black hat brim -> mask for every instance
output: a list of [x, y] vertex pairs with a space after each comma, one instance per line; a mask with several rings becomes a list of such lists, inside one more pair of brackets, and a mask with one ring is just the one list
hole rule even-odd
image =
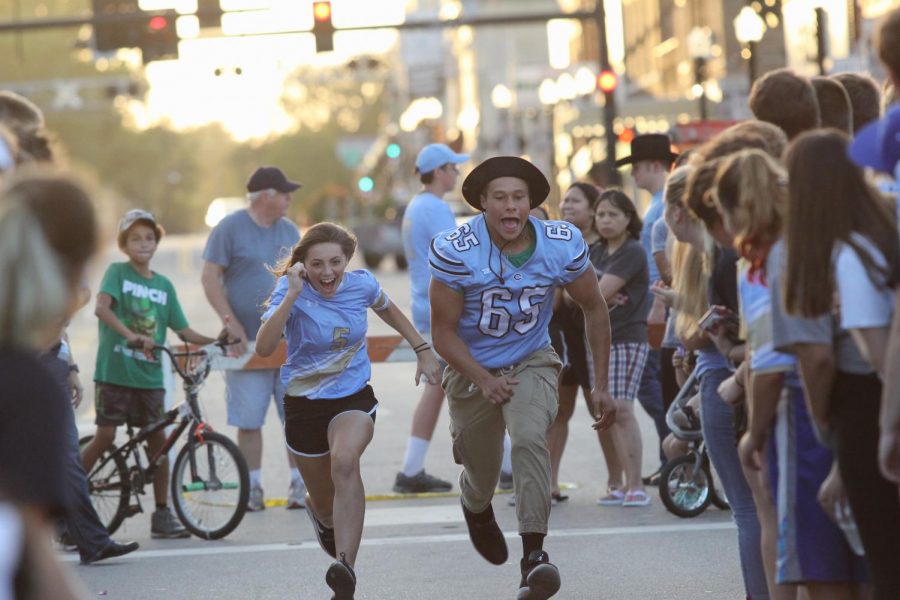
[[615, 166], [618, 168], [626, 165], [645, 160], [667, 161], [674, 162], [676, 161], [679, 155], [670, 151], [666, 157], [658, 156], [637, 156], [633, 155], [620, 159], [615, 162]]
[[282, 193], [291, 193], [301, 188], [302, 184], [297, 183], [288, 181], [277, 190]]
[[540, 170], [530, 162], [522, 158], [511, 156], [499, 156], [487, 159], [470, 172], [464, 181], [462, 187], [462, 194], [467, 203], [477, 210], [482, 212], [481, 198], [483, 191], [490, 181], [502, 177], [513, 177], [525, 181], [529, 190], [530, 207], [534, 208], [542, 204], [549, 194], [550, 188], [549, 182]]

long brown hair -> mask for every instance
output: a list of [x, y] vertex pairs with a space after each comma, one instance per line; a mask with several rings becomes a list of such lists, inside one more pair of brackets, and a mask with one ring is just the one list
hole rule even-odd
[[352, 258], [357, 246], [357, 239], [354, 234], [341, 226], [330, 222], [323, 222], [312, 226], [304, 234], [301, 239], [293, 248], [290, 255], [279, 261], [270, 271], [277, 277], [284, 276], [289, 268], [298, 262], [303, 262], [312, 246], [322, 243], [335, 243], [339, 245], [348, 261]]
[[[788, 312], [806, 317], [816, 317], [831, 311], [835, 285], [832, 266], [832, 257], [836, 242], [847, 243], [857, 252], [870, 278], [876, 281], [892, 281], [897, 271], [898, 261], [898, 233], [888, 203], [866, 183], [862, 171], [847, 158], [848, 137], [837, 130], [816, 130], [801, 135], [788, 147], [785, 160], [789, 175], [789, 204], [785, 227], [788, 257], [785, 278], [785, 304]], [[862, 235], [882, 253], [887, 264], [886, 268], [880, 266], [869, 252], [851, 237], [854, 232]]]
[[727, 157], [718, 169], [713, 197], [723, 212], [729, 215], [735, 238], [735, 248], [751, 265], [749, 276], [761, 275], [763, 282], [766, 261], [769, 251], [781, 234], [786, 210], [786, 176], [782, 167], [764, 151], [752, 148]]

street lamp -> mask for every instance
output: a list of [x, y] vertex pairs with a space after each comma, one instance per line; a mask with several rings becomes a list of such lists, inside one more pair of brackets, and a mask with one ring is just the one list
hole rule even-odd
[[765, 22], [755, 10], [749, 6], [745, 6], [739, 13], [733, 21], [736, 38], [744, 47], [740, 55], [747, 60], [750, 85], [751, 89], [757, 75], [757, 68], [756, 55], [757, 45], [765, 34], [766, 28]]
[[706, 90], [705, 92], [706, 66], [707, 62], [712, 54], [712, 34], [709, 28], [694, 27], [687, 35], [687, 51], [694, 64], [695, 83], [692, 89], [699, 101], [700, 121], [706, 121], [708, 116]]

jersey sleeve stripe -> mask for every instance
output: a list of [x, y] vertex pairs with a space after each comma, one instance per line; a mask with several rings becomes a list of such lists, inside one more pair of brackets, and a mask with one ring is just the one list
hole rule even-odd
[[465, 264], [463, 262], [452, 259], [440, 254], [433, 240], [432, 239], [431, 245], [431, 249], [434, 256], [443, 262], [449, 265], [459, 267], [465, 267]]
[[448, 270], [437, 264], [433, 261], [429, 261], [430, 267], [440, 272], [451, 276], [458, 277], [465, 277], [470, 274], [467, 272], [463, 272]]
[[585, 247], [580, 254], [570, 263], [565, 268], [566, 271], [573, 272], [578, 272], [584, 269], [585, 265], [588, 261], [587, 249]]
[[382, 291], [381, 291], [378, 297], [375, 301], [371, 306], [372, 309], [377, 312], [378, 311], [384, 310], [389, 306], [390, 300], [388, 296]]

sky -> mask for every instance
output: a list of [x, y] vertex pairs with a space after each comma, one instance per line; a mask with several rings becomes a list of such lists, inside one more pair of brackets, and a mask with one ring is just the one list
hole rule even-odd
[[[225, 10], [265, 9], [252, 12], [227, 14], [223, 16], [222, 31], [227, 37], [196, 35], [196, 21], [191, 17], [180, 17], [177, 27], [182, 40], [179, 46], [179, 60], [154, 62], [147, 65], [146, 74], [150, 86], [145, 103], [133, 103], [129, 109], [138, 126], [147, 126], [164, 121], [177, 128], [188, 128], [218, 122], [236, 139], [241, 141], [287, 131], [294, 125], [294, 120], [281, 108], [280, 97], [286, 78], [300, 65], [341, 63], [356, 55], [383, 53], [395, 45], [397, 34], [394, 30], [340, 32], [335, 35], [335, 52], [315, 54], [313, 37], [310, 33], [243, 37], [235, 37], [240, 33], [308, 30], [312, 23], [312, 0], [221, 0]], [[333, 22], [336, 28], [367, 24], [397, 24], [404, 19], [405, 0], [340, 0], [334, 4]], [[174, 8], [184, 13], [192, 13], [196, 8], [195, 0], [141, 0], [141, 7], [146, 10]]]

